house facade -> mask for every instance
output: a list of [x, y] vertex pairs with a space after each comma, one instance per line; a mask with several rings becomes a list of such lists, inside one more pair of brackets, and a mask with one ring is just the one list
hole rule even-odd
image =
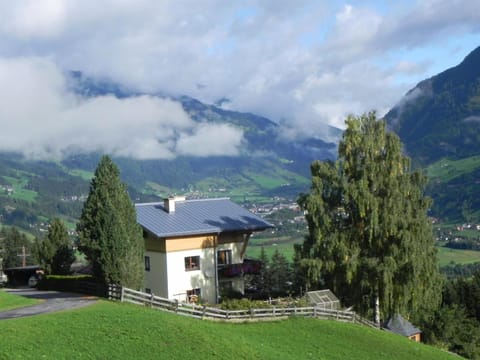
[[145, 291], [153, 293], [158, 296], [187, 302], [196, 301], [200, 298], [209, 303], [217, 303], [222, 295], [234, 292], [244, 294], [244, 274], [255, 271], [257, 265], [244, 259], [249, 239], [252, 233], [274, 227], [269, 223], [226, 198], [219, 199], [187, 200], [183, 197], [171, 197], [160, 203], [136, 204], [137, 220], [144, 230], [145, 248]]

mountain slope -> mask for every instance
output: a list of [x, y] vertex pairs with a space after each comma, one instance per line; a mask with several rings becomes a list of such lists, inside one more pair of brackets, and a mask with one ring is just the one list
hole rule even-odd
[[[268, 119], [254, 114], [226, 110], [213, 105], [208, 105], [187, 96], [168, 98], [181, 104], [185, 112], [197, 123], [227, 124], [243, 131], [243, 143], [238, 156], [180, 156], [170, 160], [155, 160], [141, 161], [124, 158], [116, 159], [125, 180], [134, 187], [145, 192], [156, 191], [159, 185], [177, 191], [186, 191], [190, 189], [205, 191], [209, 188], [228, 188], [232, 190], [240, 188], [250, 189], [246, 193], [252, 192], [257, 195], [282, 194], [286, 192], [293, 193], [305, 188], [310, 175], [309, 170], [310, 163], [317, 159], [333, 159], [336, 155], [336, 141], [326, 142], [316, 137], [294, 140], [283, 138], [281, 126]], [[117, 97], [122, 98], [139, 95], [109, 83], [96, 81], [83, 77], [81, 73], [73, 72], [71, 86], [76, 92], [86, 96], [93, 97], [112, 93]], [[92, 160], [90, 156], [75, 156], [62, 162], [65, 166], [91, 170]], [[338, 129], [330, 128], [328, 135], [323, 137], [336, 139], [341, 135]], [[154, 96], [166, 98], [162, 93]]]
[[409, 156], [423, 164], [429, 164], [444, 157], [459, 158], [471, 156], [480, 153], [480, 47], [470, 53], [462, 63], [420, 83], [406, 94], [402, 100], [391, 110], [387, 113], [385, 117], [391, 129], [398, 133], [404, 143]]
[[470, 53], [459, 65], [421, 82], [407, 93], [395, 107], [385, 115], [389, 127], [399, 135], [405, 146], [406, 153], [412, 158], [414, 164], [425, 168], [430, 180], [428, 187], [428, 193], [434, 200], [432, 215], [447, 221], [457, 221], [480, 222], [480, 190], [478, 186], [480, 171], [480, 163], [477, 158], [480, 153], [480, 47]]
[[[137, 160], [129, 158], [113, 157], [121, 172], [122, 180], [128, 184], [133, 201], [151, 201], [173, 193], [188, 194], [193, 197], [229, 196], [235, 201], [267, 201], [274, 197], [296, 198], [299, 192], [306, 191], [310, 183], [310, 163], [317, 159], [334, 159], [336, 151], [335, 141], [327, 142], [315, 137], [290, 141], [284, 137], [280, 126], [267, 118], [248, 113], [229, 111], [213, 105], [208, 105], [187, 96], [168, 98], [179, 103], [194, 122], [204, 124], [224, 124], [241, 129], [243, 136], [242, 146], [238, 156], [181, 156], [166, 160]], [[0, 223], [14, 224], [30, 230], [32, 226], [38, 230], [39, 224], [54, 216], [60, 216], [72, 224], [80, 214], [82, 203], [88, 191], [89, 182], [101, 154], [94, 153], [73, 155], [61, 161], [30, 161], [17, 154], [0, 154]], [[77, 72], [71, 72], [69, 84], [72, 90], [83, 97], [92, 98], [109, 94], [121, 99], [139, 95], [110, 83], [92, 80]], [[328, 138], [339, 137], [341, 131], [331, 128]], [[160, 94], [150, 96], [167, 97]]]

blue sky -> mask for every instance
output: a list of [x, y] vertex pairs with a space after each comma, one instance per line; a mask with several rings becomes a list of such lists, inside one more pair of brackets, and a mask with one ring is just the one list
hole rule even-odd
[[225, 152], [234, 156], [242, 146], [243, 134], [240, 129], [200, 125], [193, 122], [177, 103], [146, 96], [127, 100], [104, 97], [95, 100], [82, 98], [70, 92], [64, 71], [79, 70], [94, 78], [107, 79], [137, 91], [193, 96], [209, 104], [226, 97], [225, 108], [263, 115], [280, 124], [286, 137], [313, 136], [328, 139], [327, 125], [343, 127], [345, 116], [375, 109], [381, 116], [398, 102], [405, 93], [420, 81], [459, 63], [468, 53], [480, 45], [480, 4], [477, 0], [371, 1], [255, 0], [235, 1], [213, 0], [198, 1], [160, 0], [32, 0], [12, 1], [0, 0], [2, 11], [0, 15], [0, 79], [5, 85], [0, 96], [0, 151], [20, 151], [31, 157], [61, 157], [73, 151], [100, 151], [139, 158], [173, 158], [180, 154], [210, 155]]

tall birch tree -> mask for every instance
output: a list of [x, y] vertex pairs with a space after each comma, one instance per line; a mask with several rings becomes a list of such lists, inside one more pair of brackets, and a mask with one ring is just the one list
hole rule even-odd
[[409, 158], [402, 154], [402, 143], [395, 134], [386, 131], [385, 122], [377, 120], [375, 112], [355, 117], [350, 115], [346, 121], [347, 127], [339, 144], [337, 161], [316, 161], [311, 165], [312, 181], [310, 193], [301, 195], [298, 203], [307, 212], [306, 219], [310, 230], [299, 250], [302, 259], [300, 263], [304, 271], [307, 283], [311, 288], [326, 287], [334, 291], [346, 305], [353, 306], [363, 314], [371, 316], [378, 322], [397, 312], [408, 314], [425, 305], [437, 306], [441, 296], [441, 289], [431, 224], [427, 214], [432, 201], [423, 194], [427, 179], [420, 171], [412, 171]]

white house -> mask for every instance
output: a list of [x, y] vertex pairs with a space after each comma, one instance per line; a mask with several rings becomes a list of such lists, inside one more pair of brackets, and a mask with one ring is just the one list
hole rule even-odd
[[226, 198], [217, 199], [187, 200], [183, 197], [171, 197], [159, 203], [136, 204], [137, 220], [144, 230], [145, 246], [145, 290], [159, 296], [180, 301], [194, 301], [199, 297], [210, 303], [217, 303], [221, 295], [232, 291], [244, 293], [244, 283], [243, 274], [255, 271], [255, 264], [243, 260], [250, 236], [254, 232], [261, 231], [274, 226]]

